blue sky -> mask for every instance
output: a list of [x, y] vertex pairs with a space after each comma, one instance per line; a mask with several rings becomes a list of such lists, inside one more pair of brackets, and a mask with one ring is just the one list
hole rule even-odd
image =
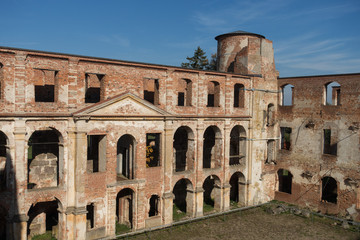
[[1, 25], [0, 46], [14, 47], [75, 54], [142, 62], [179, 66], [187, 56], [191, 56], [197, 46], [201, 46], [209, 55], [216, 52], [217, 44], [213, 37], [224, 33], [240, 30], [261, 34], [274, 43], [276, 65], [281, 77], [360, 72], [360, 0], [354, 0], [296, 0], [213, 0], [151, 1], [147, 0], [127, 1], [115, 0], [91, 1], [74, 0], [70, 1], [62, 0], [2, 0], [0, 19]]

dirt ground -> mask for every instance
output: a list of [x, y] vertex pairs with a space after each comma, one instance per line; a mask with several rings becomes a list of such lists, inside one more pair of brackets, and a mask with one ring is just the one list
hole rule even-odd
[[248, 210], [234, 213], [223, 216], [215, 217], [206, 220], [198, 221], [183, 225], [175, 226], [171, 228], [151, 232], [126, 238], [135, 240], [146, 239], [160, 239], [183, 240], [187, 239], [194, 240], [235, 239], [291, 239], [322, 239], [326, 240], [337, 239], [360, 240], [360, 234], [359, 229], [346, 230], [331, 220], [318, 217], [306, 218], [286, 213], [275, 215], [268, 213], [261, 208], [256, 208]]

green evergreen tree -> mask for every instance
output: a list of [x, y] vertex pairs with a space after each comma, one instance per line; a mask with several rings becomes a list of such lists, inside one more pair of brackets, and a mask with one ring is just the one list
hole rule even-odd
[[207, 70], [212, 70], [216, 71], [217, 67], [217, 54], [215, 53], [213, 54], [211, 54], [211, 58], [210, 62], [206, 67]]
[[183, 63], [182, 62], [181, 67], [187, 68], [198, 69], [206, 69], [209, 63], [205, 52], [198, 46], [196, 50], [194, 51], [194, 55], [193, 57], [189, 57], [185, 58], [189, 61], [187, 63]]

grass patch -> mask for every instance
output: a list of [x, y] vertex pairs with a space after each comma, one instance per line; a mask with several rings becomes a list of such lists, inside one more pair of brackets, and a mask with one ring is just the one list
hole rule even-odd
[[177, 205], [175, 204], [173, 204], [173, 221], [178, 221], [185, 217], [186, 216], [186, 212], [181, 211]]
[[132, 229], [130, 228], [126, 225], [124, 224], [116, 223], [116, 235], [117, 235], [128, 232]]
[[231, 200], [230, 201], [230, 208], [232, 209], [241, 207], [238, 205], [238, 202]]
[[39, 235], [34, 236], [33, 235], [32, 240], [56, 240], [56, 238], [52, 236], [52, 232], [51, 231], [47, 231], [46, 233]]
[[203, 205], [203, 213], [207, 213], [213, 211], [214, 209], [215, 208], [211, 205], [204, 202]]

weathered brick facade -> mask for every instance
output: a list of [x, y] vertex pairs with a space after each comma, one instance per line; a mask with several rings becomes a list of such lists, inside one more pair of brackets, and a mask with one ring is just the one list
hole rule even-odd
[[[230, 209], [230, 200], [242, 205], [253, 205], [274, 199], [282, 199], [330, 212], [342, 213], [354, 204], [354, 212], [360, 207], [357, 192], [359, 149], [359, 74], [335, 76], [277, 79], [272, 42], [259, 35], [239, 31], [218, 36], [218, 71], [205, 71], [158, 65], [10, 48], [0, 48], [0, 109], [0, 175], [1, 179], [0, 204], [0, 237], [11, 239], [23, 239], [50, 230], [60, 239], [88, 239], [115, 235], [116, 222], [130, 226], [134, 230], [167, 224], [173, 222], [173, 204], [190, 217], [203, 216], [203, 203], [212, 204], [217, 212]], [[322, 106], [323, 85], [335, 79], [341, 86], [341, 106]], [[321, 180], [325, 176], [334, 177], [337, 183], [337, 203], [329, 203], [321, 197]], [[337, 155], [323, 153], [322, 131], [331, 128], [332, 141], [338, 141]], [[279, 106], [283, 84], [295, 85], [293, 106]], [[286, 144], [282, 141], [280, 127], [291, 127], [290, 150], [282, 149]], [[286, 193], [289, 179], [291, 194]], [[278, 169], [281, 171], [281, 188], [279, 182]], [[334, 92], [339, 93], [334, 85]]]

